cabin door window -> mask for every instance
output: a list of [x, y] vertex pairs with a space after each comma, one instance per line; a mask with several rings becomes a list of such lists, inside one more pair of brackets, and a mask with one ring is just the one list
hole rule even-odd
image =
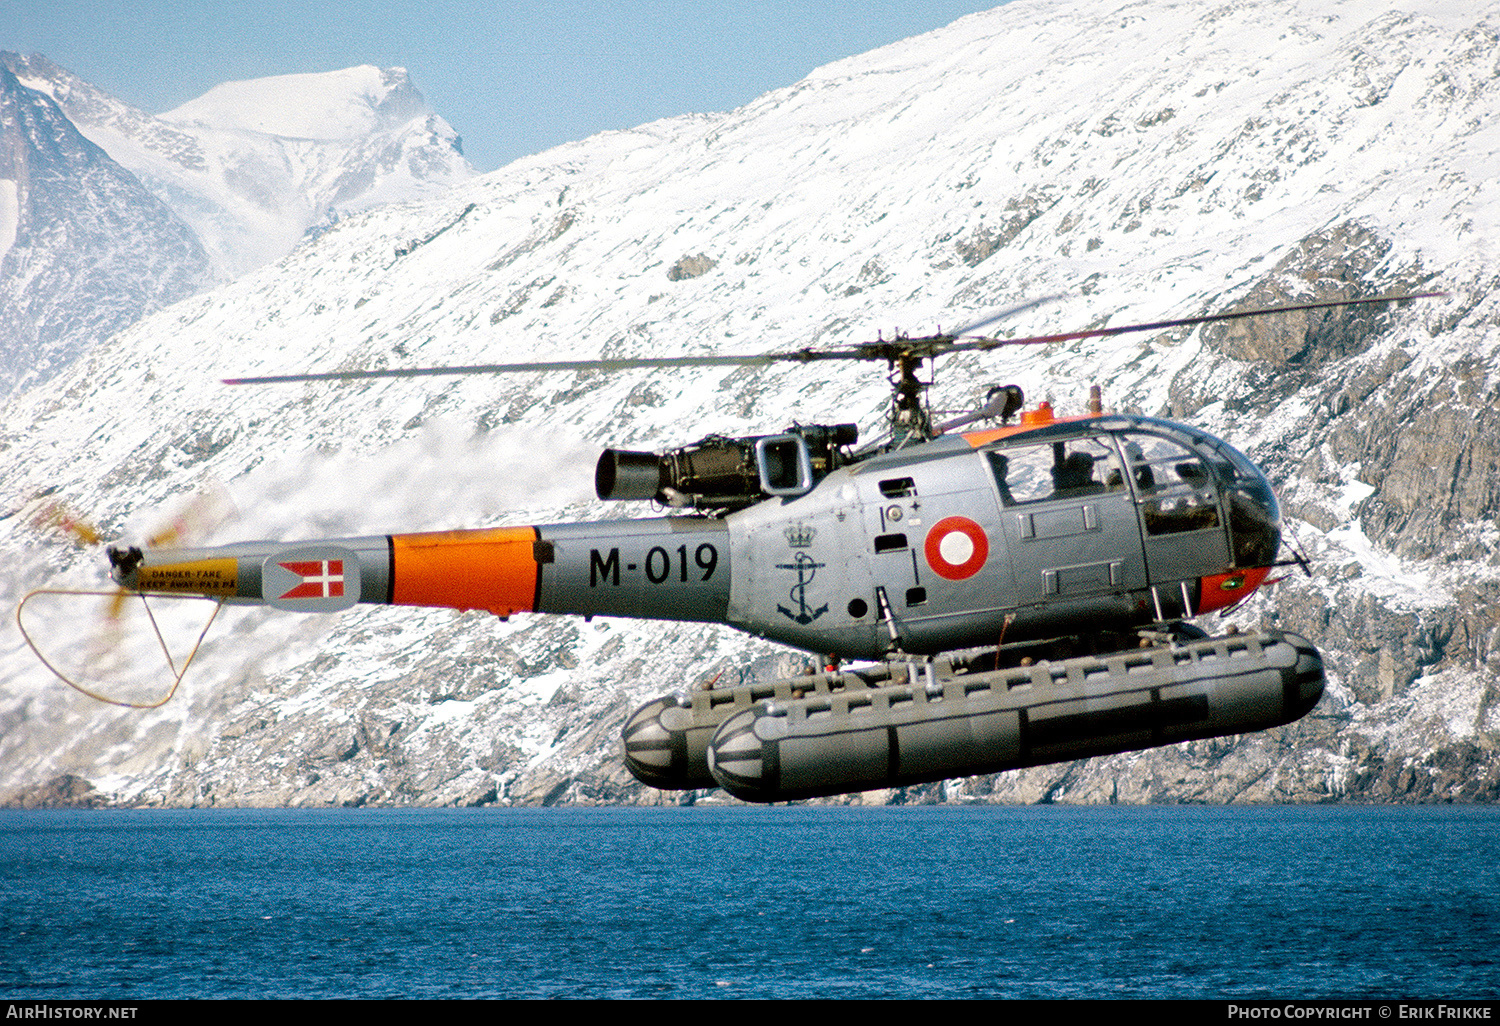
[[985, 452], [1002, 502], [1002, 515], [1021, 605], [1061, 598], [1129, 591], [1144, 586], [1144, 560], [1138, 519], [1116, 449], [1106, 436], [1087, 436], [1040, 444], [1014, 445]]

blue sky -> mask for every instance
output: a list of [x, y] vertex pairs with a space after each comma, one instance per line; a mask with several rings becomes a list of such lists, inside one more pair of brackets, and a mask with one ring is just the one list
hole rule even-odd
[[482, 172], [568, 140], [683, 113], [732, 109], [773, 88], [790, 85], [821, 64], [943, 26], [967, 13], [995, 6], [1002, 0], [733, 0], [693, 3], [672, 0], [618, 0], [590, 3], [577, 0], [437, 0], [408, 4], [345, 0], [317, 3], [264, 0], [252, 3], [193, 0], [140, 0], [128, 4], [94, 0], [10, 0], [0, 4], [0, 49], [42, 53], [98, 86], [151, 113], [166, 111], [224, 81], [369, 64], [405, 66], [432, 106], [460, 132], [469, 158]]

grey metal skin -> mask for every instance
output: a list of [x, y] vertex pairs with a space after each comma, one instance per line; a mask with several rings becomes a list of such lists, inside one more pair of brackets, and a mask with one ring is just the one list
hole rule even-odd
[[[301, 542], [252, 541], [212, 547], [130, 550], [139, 559], [127, 568], [116, 563], [112, 573], [117, 582], [129, 588], [142, 587], [149, 593], [180, 591], [185, 594], [205, 594], [232, 605], [269, 605], [291, 611], [308, 612], [330, 612], [347, 608], [358, 602], [383, 602], [388, 599], [391, 573], [390, 542], [389, 536], [369, 536], [325, 541]], [[341, 596], [312, 600], [279, 601], [278, 596], [295, 582], [278, 580], [276, 562], [331, 559], [348, 562], [346, 585]], [[226, 576], [233, 582], [228, 591], [219, 591], [198, 578], [184, 577], [176, 588], [157, 580], [146, 581], [142, 572], [165, 565], [189, 568], [193, 565], [232, 560], [234, 570]], [[112, 550], [112, 561], [127, 550]], [[184, 573], [202, 574], [206, 571], [185, 569]]]
[[[722, 517], [697, 515], [292, 543], [262, 542], [192, 550], [110, 550], [116, 578], [129, 587], [321, 613], [372, 602], [520, 611], [725, 623], [762, 637], [842, 659], [913, 658], [1074, 635], [1090, 637], [1173, 621], [1233, 602], [1224, 585], [1254, 588], [1274, 561], [1280, 544], [1279, 509], [1264, 476], [1241, 454], [1200, 430], [1151, 418], [1112, 416], [1060, 422], [1024, 430], [942, 437], [854, 462], [815, 481], [803, 473], [802, 494], [773, 497]], [[782, 681], [768, 689], [672, 696], [644, 706], [626, 726], [627, 763], [644, 782], [664, 788], [722, 785], [747, 800], [768, 801], [984, 772], [1274, 726], [1304, 714], [1322, 691], [1322, 662], [1305, 640], [1290, 638], [1187, 646], [1061, 664], [1061, 676], [1042, 678], [1035, 667], [897, 687], [878, 671]]]
[[906, 785], [1265, 729], [1294, 721], [1309, 712], [1324, 691], [1324, 673], [1320, 655], [1305, 639], [1287, 633], [1223, 638], [970, 675], [939, 671], [915, 682], [817, 692], [804, 698], [761, 701], [726, 717], [707, 746], [706, 764], [715, 782], [745, 801], [771, 802]]
[[[688, 516], [537, 527], [538, 537], [552, 547], [539, 575], [536, 611], [727, 623], [753, 634], [806, 650], [853, 659], [878, 659], [892, 651], [927, 655], [975, 645], [1135, 627], [1195, 612], [1202, 576], [1272, 562], [1279, 543], [1279, 513], [1269, 487], [1250, 461], [1201, 431], [1150, 418], [1110, 417], [1062, 423], [1026, 432], [977, 449], [961, 436], [945, 437], [835, 470], [801, 496], [769, 499], [723, 518]], [[1028, 452], [1049, 456], [1055, 446], [1086, 446], [1095, 454], [1092, 483], [1068, 489], [1044, 484], [1026, 501], [1002, 490], [992, 454], [1020, 462]], [[946, 574], [933, 531], [959, 517], [984, 540], [971, 572]], [[1151, 509], [1178, 499], [1198, 502], [1184, 529], [1152, 534]], [[1132, 468], [1125, 438], [1172, 454], [1158, 459], [1152, 488], [1139, 484], [1145, 470]]]
[[[1060, 423], [1016, 434], [977, 449], [961, 436], [946, 436], [834, 470], [801, 496], [767, 499], [723, 518], [696, 515], [536, 526], [526, 535], [524, 555], [508, 557], [507, 573], [525, 574], [524, 593], [508, 610], [723, 623], [809, 651], [855, 659], [880, 659], [890, 652], [934, 654], [970, 646], [1131, 628], [1197, 613], [1203, 576], [1272, 563], [1279, 543], [1279, 513], [1268, 485], [1252, 464], [1222, 442], [1194, 429], [1148, 418], [1118, 416]], [[410, 573], [390, 535], [298, 543], [257, 542], [203, 549], [136, 552], [139, 563], [115, 566], [120, 583], [138, 587], [137, 567], [200, 575], [199, 563], [234, 559], [229, 590], [198, 589], [190, 578], [146, 588], [211, 594], [231, 602], [268, 603], [289, 610], [327, 612], [361, 603], [401, 601], [401, 580]], [[342, 560], [346, 577], [340, 595], [285, 599], [294, 577], [268, 582], [286, 561]], [[1021, 479], [1023, 465], [1069, 449], [1088, 451], [1088, 484], [1070, 486]], [[435, 603], [491, 609], [460, 587]], [[1168, 452], [1151, 466], [1130, 464], [1141, 444]], [[485, 532], [455, 532], [465, 546], [517, 545], [476, 538]], [[968, 535], [957, 539], [941, 525], [961, 522]], [[1188, 514], [1171, 513], [1171, 503], [1187, 504]]]
[[539, 565], [536, 611], [540, 612], [724, 623], [735, 568], [728, 527], [724, 520], [695, 516], [538, 526], [539, 539], [551, 546], [550, 561]]
[[[743, 629], [812, 650], [877, 660], [893, 652], [918, 655], [1067, 635], [1122, 631], [1200, 611], [1200, 578], [1229, 569], [1268, 566], [1279, 548], [1279, 511], [1265, 478], [1241, 454], [1203, 432], [1151, 418], [1111, 417], [1069, 422], [1013, 435], [977, 449], [963, 438], [948, 438], [874, 458], [830, 475], [804, 497], [759, 505], [727, 517], [735, 567], [727, 619]], [[1283, 659], [1295, 648], [1298, 654], [1278, 675], [1261, 666], [1253, 683], [1237, 679], [1257, 642], [1219, 641], [1200, 671], [1141, 669], [1139, 655], [1124, 653], [1132, 668], [1116, 699], [1129, 707], [1142, 693], [1191, 676], [1200, 690], [1118, 715], [1108, 701], [1078, 714], [1105, 732], [1054, 744], [1028, 726], [1025, 702], [1036, 700], [1041, 721], [1071, 700], [1016, 692], [1002, 717], [1012, 734], [1004, 745], [976, 745], [975, 731], [1000, 714], [963, 699], [932, 710], [936, 724], [913, 727], [931, 748], [924, 765], [899, 757], [897, 734], [860, 735], [858, 743], [812, 745], [802, 776], [829, 783], [775, 784], [769, 791], [736, 779], [737, 771], [710, 772], [710, 747], [749, 744], [755, 730], [769, 729], [765, 701], [785, 715], [838, 689], [828, 713], [877, 682], [882, 669], [790, 679], [767, 685], [670, 695], [642, 706], [628, 721], [623, 736], [627, 765], [640, 780], [663, 789], [723, 785], [749, 800], [775, 800], [991, 771], [1273, 726], [1305, 715], [1322, 692], [1322, 662], [1312, 645], [1300, 639], [1272, 646]], [[986, 538], [990, 551], [974, 565], [945, 575], [931, 545], [933, 529], [961, 516]], [[1095, 454], [1084, 481], [1064, 489], [1059, 479], [1022, 481], [1016, 470], [1030, 458], [1036, 471], [1071, 447]], [[1149, 728], [1109, 732], [1119, 715], [1167, 716]], [[1241, 656], [1232, 677], [1216, 680], [1221, 650], [1226, 645]], [[862, 708], [892, 701], [885, 689]], [[1090, 676], [1109, 676], [1095, 660]], [[1214, 694], [1219, 705], [1197, 717]], [[1089, 662], [1063, 663], [1071, 674]], [[882, 766], [865, 777], [872, 758]], [[1104, 695], [1095, 684], [1089, 702]]]
[[[733, 569], [725, 620], [745, 631], [811, 651], [858, 659], [878, 659], [892, 651], [928, 655], [975, 645], [1131, 628], [1196, 613], [1202, 577], [1237, 568], [1268, 566], [1279, 548], [1279, 510], [1265, 478], [1242, 456], [1205, 432], [1150, 418], [1117, 416], [1062, 423], [1015, 435], [977, 450], [963, 437], [944, 437], [901, 451], [884, 454], [827, 475], [809, 493], [793, 499], [767, 501], [726, 517]], [[1002, 491], [992, 454], [1019, 461], [1027, 453], [1086, 442], [1099, 454], [1092, 484], [1022, 499]], [[989, 552], [970, 573], [945, 575], [934, 551], [935, 530], [959, 517], [982, 533]], [[1151, 487], [1140, 484], [1149, 468], [1132, 466], [1123, 439], [1138, 440], [1172, 454], [1159, 459]], [[1164, 531], [1159, 510], [1170, 502], [1197, 503]]]

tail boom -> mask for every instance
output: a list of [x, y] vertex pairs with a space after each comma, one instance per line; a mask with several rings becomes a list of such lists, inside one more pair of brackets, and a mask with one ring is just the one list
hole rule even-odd
[[200, 549], [110, 548], [112, 575], [125, 588], [149, 594], [196, 595], [234, 604], [264, 604], [291, 611], [334, 612], [361, 603], [485, 610], [501, 617], [528, 611], [700, 621], [722, 621], [727, 610], [730, 573], [728, 535], [722, 521], [695, 517], [666, 518], [377, 536], [314, 542], [255, 542]]

